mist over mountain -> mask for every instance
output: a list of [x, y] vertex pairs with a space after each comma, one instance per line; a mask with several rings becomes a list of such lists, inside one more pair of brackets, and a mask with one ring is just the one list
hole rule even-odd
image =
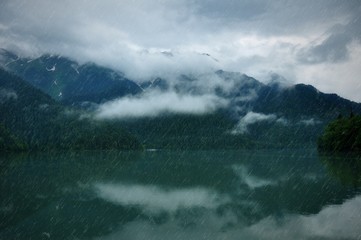
[[[340, 114], [347, 115], [351, 112], [361, 113], [361, 104], [350, 101], [333, 94], [325, 94], [310, 85], [300, 84], [293, 85], [281, 76], [274, 73], [271, 80], [266, 84], [242, 73], [220, 70], [200, 73], [188, 72], [180, 72], [167, 78], [161, 76], [141, 81], [132, 79], [119, 71], [92, 63], [80, 64], [64, 56], [44, 55], [36, 58], [20, 57], [9, 51], [2, 49], [0, 53], [0, 66], [21, 77], [34, 87], [51, 96], [53, 103], [74, 107], [81, 110], [84, 117], [93, 121], [115, 124], [123, 127], [132, 133], [147, 147], [158, 148], [168, 147], [173, 148], [203, 147], [210, 148], [221, 147], [281, 147], [285, 145], [299, 146], [303, 144], [313, 145], [325, 125]], [[167, 57], [173, 57], [168, 52]]]
[[361, 0], [155, 0], [59, 0], [0, 0], [0, 239], [99, 239], [153, 240], [157, 239], [186, 240], [293, 239], [361, 239]]

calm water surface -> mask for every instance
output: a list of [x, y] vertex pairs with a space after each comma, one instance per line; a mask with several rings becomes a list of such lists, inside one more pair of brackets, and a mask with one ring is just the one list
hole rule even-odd
[[0, 239], [122, 239], [126, 240], [179, 239], [195, 240], [204, 239], [361, 239], [361, 208], [360, 181], [361, 167], [350, 164], [342, 165], [336, 160], [325, 157], [319, 157], [315, 149], [305, 150], [262, 151], [156, 151], [134, 152], [91, 152], [59, 153], [0, 156]]

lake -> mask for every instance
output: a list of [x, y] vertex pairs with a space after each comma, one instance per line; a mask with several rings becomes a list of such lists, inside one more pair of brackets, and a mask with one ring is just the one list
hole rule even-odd
[[0, 196], [0, 239], [123, 239], [128, 240], [177, 239], [181, 240], [218, 239], [361, 239], [361, 222], [360, 167], [340, 164], [336, 160], [325, 157], [320, 157], [315, 149], [289, 150], [239, 151], [160, 151], [152, 150], [141, 152], [100, 151], [43, 153], [0, 156], [1, 191]]

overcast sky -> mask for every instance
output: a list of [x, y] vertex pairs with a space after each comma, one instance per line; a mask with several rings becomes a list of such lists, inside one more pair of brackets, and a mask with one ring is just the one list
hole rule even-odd
[[361, 0], [268, 0], [157, 0], [136, 0], [132, 1], [118, 0], [81, 0], [77, 1], [71, 0], [54, 1], [48, 0], [0, 0], [0, 46], [24, 55], [35, 55], [47, 52], [69, 56], [81, 62], [91, 61], [121, 70], [128, 76], [140, 81], [159, 75], [170, 75], [181, 72], [200, 73], [220, 69], [242, 72], [266, 82], [274, 72], [293, 82], [310, 83], [325, 92], [335, 92], [344, 97], [361, 102]]

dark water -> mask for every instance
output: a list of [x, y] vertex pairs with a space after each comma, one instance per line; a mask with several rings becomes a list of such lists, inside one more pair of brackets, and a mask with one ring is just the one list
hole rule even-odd
[[1, 193], [0, 202], [0, 239], [170, 239], [174, 240], [217, 239], [361, 239], [361, 197], [359, 189], [361, 168], [354, 164], [342, 165], [336, 160], [318, 156], [317, 151], [312, 150], [260, 151], [184, 151], [108, 152], [53, 153], [45, 154], [0, 156]]

